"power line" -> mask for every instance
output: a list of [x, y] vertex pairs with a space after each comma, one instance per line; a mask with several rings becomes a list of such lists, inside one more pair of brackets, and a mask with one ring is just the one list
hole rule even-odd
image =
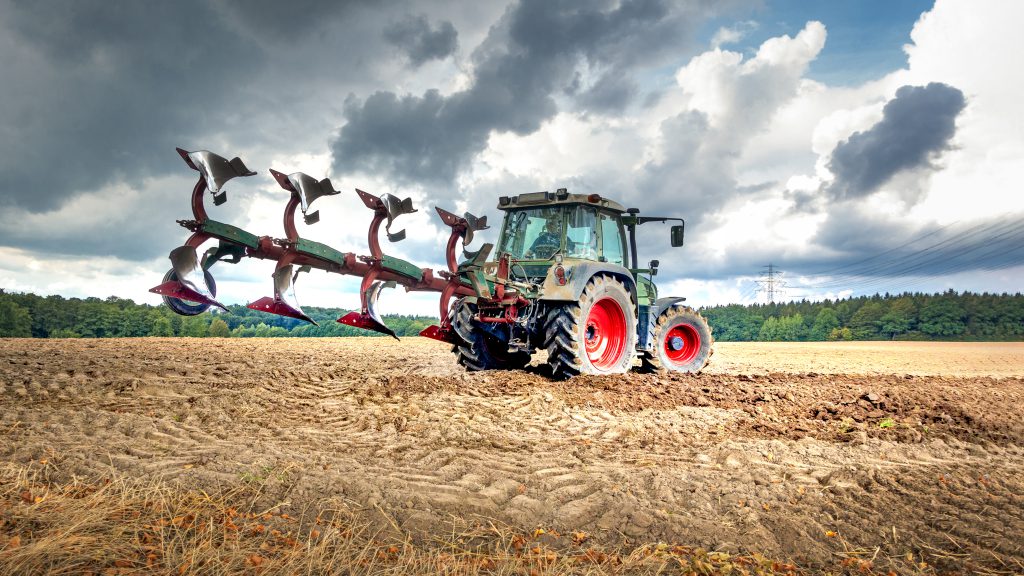
[[766, 292], [768, 303], [774, 304], [776, 295], [781, 296], [785, 293], [784, 289], [787, 285], [781, 280], [782, 274], [772, 263], [764, 267], [768, 270], [760, 274], [763, 279], [754, 281], [760, 286], [756, 292]]
[[[932, 277], [973, 268], [982, 269], [996, 269], [1010, 267], [1020, 263], [1019, 257], [1007, 258], [1019, 249], [1024, 241], [1024, 225], [1019, 221], [1010, 221], [994, 226], [976, 225], [915, 251], [865, 266], [857, 265], [893, 252], [895, 248], [863, 260], [833, 269], [853, 268], [835, 278], [806, 284], [807, 288], [824, 289], [846, 287], [854, 284], [862, 288], [881, 285], [890, 279], [918, 276]], [[930, 235], [931, 233], [900, 246], [905, 247]], [[853, 278], [866, 278], [863, 282], [850, 281]]]

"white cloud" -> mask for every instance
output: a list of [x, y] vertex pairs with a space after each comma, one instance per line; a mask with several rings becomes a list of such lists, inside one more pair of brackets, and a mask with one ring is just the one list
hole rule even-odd
[[720, 27], [713, 36], [711, 42], [711, 47], [716, 49], [726, 44], [734, 44], [740, 41], [744, 38], [751, 32], [760, 27], [756, 21], [743, 21], [735, 24], [729, 27]]

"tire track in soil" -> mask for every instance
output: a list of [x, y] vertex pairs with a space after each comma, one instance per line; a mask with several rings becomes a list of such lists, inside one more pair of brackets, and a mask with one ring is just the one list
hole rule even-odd
[[380, 340], [231, 340], [222, 342], [154, 339], [111, 341], [4, 341], [0, 346], [0, 430], [9, 430], [0, 443], [0, 457], [17, 462], [56, 456], [77, 473], [96, 474], [113, 470], [135, 476], [161, 475], [198, 488], [229, 487], [252, 478], [266, 485], [262, 504], [301, 507], [339, 496], [385, 515], [419, 538], [475, 517], [493, 518], [526, 531], [537, 526], [590, 532], [600, 543], [663, 540], [731, 550], [767, 552], [814, 564], [826, 562], [845, 548], [869, 550], [895, 567], [909, 553], [938, 567], [1005, 569], [1024, 558], [1018, 534], [1024, 533], [1024, 427], [1018, 418], [1024, 403], [1024, 382], [1019, 376], [996, 378], [889, 374], [712, 372], [701, 375], [587, 377], [554, 383], [530, 372], [464, 374], [435, 342], [414, 340], [397, 345]]

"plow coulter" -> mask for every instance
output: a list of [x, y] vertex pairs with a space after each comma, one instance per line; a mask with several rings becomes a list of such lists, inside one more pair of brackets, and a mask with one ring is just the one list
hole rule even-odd
[[[252, 309], [317, 324], [301, 308], [294, 289], [301, 273], [315, 270], [360, 277], [360, 308], [337, 319], [340, 323], [397, 337], [376, 311], [381, 290], [401, 286], [407, 290], [439, 293], [439, 324], [426, 328], [420, 335], [450, 344], [458, 362], [468, 370], [511, 369], [528, 365], [535, 350], [546, 349], [551, 374], [556, 377], [624, 372], [631, 369], [699, 372], [712, 353], [711, 329], [697, 312], [683, 305], [684, 298], [659, 298], [653, 280], [659, 264], [655, 259], [643, 268], [637, 267], [635, 228], [645, 223], [679, 220], [680, 224], [671, 227], [671, 244], [680, 247], [683, 242], [682, 219], [644, 216], [600, 196], [570, 194], [564, 189], [499, 198], [498, 208], [505, 212], [496, 252], [492, 243], [470, 252], [475, 233], [489, 228], [485, 217], [460, 216], [435, 206], [438, 217], [450, 230], [445, 249], [446, 270], [436, 272], [384, 253], [380, 245], [381, 225], [389, 243], [404, 240], [407, 231], [391, 229], [399, 216], [416, 212], [411, 199], [355, 191], [372, 216], [367, 233], [367, 254], [358, 256], [300, 236], [296, 221], [298, 210], [307, 226], [319, 222], [319, 211], [310, 208], [319, 198], [340, 195], [329, 179], [318, 180], [298, 171], [288, 174], [274, 170], [269, 173], [289, 196], [283, 212], [283, 237], [255, 234], [209, 217], [204, 203], [208, 194], [218, 206], [228, 201], [224, 186], [232, 179], [256, 175], [237, 157], [231, 160], [207, 151], [189, 152], [178, 148], [179, 156], [199, 175], [191, 199], [193, 219], [177, 221], [192, 233], [183, 245], [170, 251], [171, 268], [153, 289], [174, 312], [184, 315], [198, 315], [213, 306], [221, 308], [212, 269], [218, 262], [234, 264], [247, 257], [274, 261], [273, 294], [247, 304]], [[200, 254], [199, 249], [211, 239], [218, 243]], [[456, 256], [461, 243], [463, 260]]]

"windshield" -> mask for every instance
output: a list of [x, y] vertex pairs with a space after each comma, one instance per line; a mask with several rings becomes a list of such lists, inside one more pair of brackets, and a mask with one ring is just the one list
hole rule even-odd
[[563, 211], [556, 206], [512, 211], [507, 214], [505, 231], [498, 253], [508, 253], [512, 259], [548, 259], [561, 249], [562, 237]]

